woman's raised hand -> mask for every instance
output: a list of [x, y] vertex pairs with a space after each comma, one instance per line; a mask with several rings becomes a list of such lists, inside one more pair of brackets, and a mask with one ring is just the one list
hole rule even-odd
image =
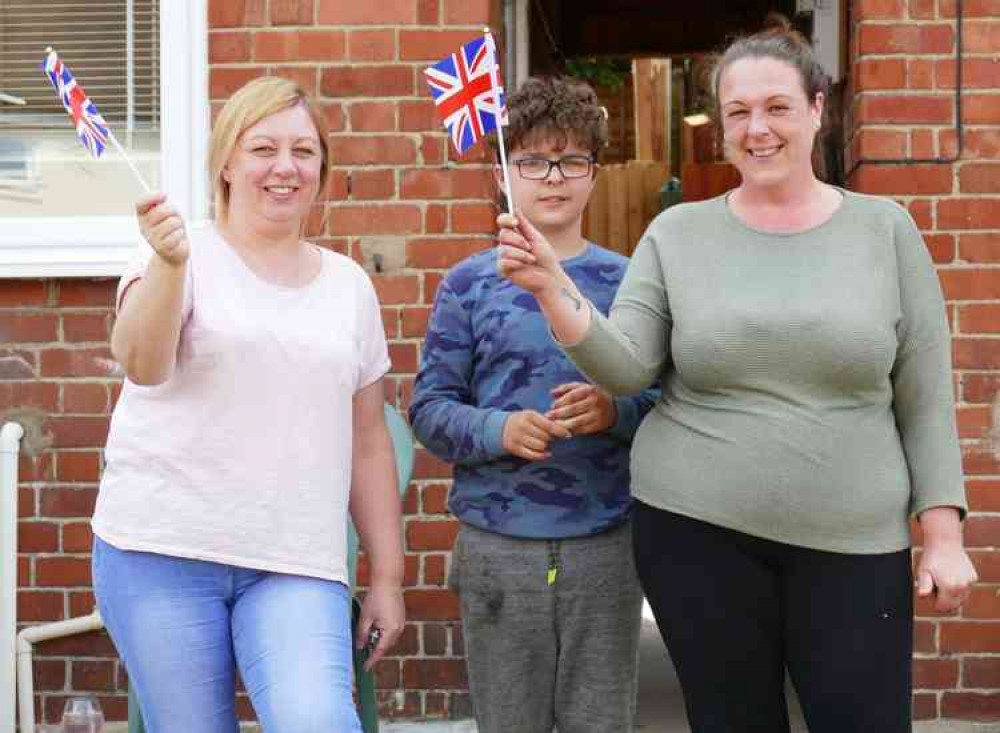
[[505, 213], [497, 217], [499, 246], [498, 261], [498, 270], [500, 274], [526, 290], [536, 295], [559, 287], [562, 269], [557, 256], [545, 237], [525, 218]]
[[190, 253], [190, 248], [183, 220], [175, 208], [168, 202], [165, 193], [157, 192], [141, 197], [136, 203], [135, 208], [140, 230], [143, 236], [159, 257], [169, 264], [177, 266], [185, 263]]

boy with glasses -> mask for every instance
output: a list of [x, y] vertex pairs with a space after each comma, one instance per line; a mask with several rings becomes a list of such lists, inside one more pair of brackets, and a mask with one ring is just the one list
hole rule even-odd
[[[628, 459], [632, 436], [656, 396], [652, 391], [631, 398], [615, 398], [586, 381], [554, 342], [533, 297], [497, 274], [497, 252], [493, 248], [467, 258], [448, 273], [437, 292], [409, 416], [418, 439], [435, 455], [454, 464], [454, 482], [448, 505], [461, 524], [452, 559], [450, 584], [460, 596], [470, 689], [480, 733], [549, 733], [553, 730], [619, 733], [632, 729], [636, 687], [636, 663], [642, 598], [632, 561]], [[531, 78], [508, 100], [510, 173], [514, 208], [548, 237], [580, 291], [607, 314], [628, 260], [583, 239], [581, 219], [596, 178], [596, 157], [607, 136], [605, 115], [589, 85], [569, 79]]]

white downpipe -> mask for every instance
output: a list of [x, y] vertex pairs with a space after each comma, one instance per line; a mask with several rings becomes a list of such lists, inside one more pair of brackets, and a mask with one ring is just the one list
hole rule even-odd
[[92, 613], [87, 616], [25, 628], [17, 636], [17, 665], [18, 679], [17, 692], [21, 729], [21, 733], [34, 733], [35, 728], [33, 696], [33, 673], [32, 669], [33, 645], [46, 640], [78, 634], [103, 628], [103, 622], [99, 612], [96, 608]]
[[8, 422], [0, 430], [0, 733], [15, 733], [15, 665], [17, 562], [17, 520], [18, 455], [24, 431], [20, 423]]

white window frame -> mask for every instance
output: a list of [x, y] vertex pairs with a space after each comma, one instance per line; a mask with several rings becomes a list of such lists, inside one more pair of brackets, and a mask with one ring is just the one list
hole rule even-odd
[[[198, 222], [208, 217], [208, 185], [205, 168], [209, 123], [207, 49], [207, 0], [160, 0], [160, 21], [161, 76], [160, 80], [161, 130], [160, 178], [163, 189], [188, 222]], [[0, 278], [97, 277], [118, 277], [137, 252], [142, 241], [133, 215], [102, 216], [10, 218], [0, 223]], [[67, 119], [67, 135], [73, 134]]]

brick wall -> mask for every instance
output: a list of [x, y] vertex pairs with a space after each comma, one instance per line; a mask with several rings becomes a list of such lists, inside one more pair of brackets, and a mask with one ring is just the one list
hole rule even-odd
[[[849, 179], [852, 189], [894, 197], [909, 208], [925, 237], [940, 274], [954, 339], [955, 388], [971, 512], [964, 535], [982, 580], [963, 611], [943, 618], [927, 603], [918, 604], [915, 675], [915, 711], [919, 719], [945, 718], [1000, 721], [1000, 458], [1000, 412], [996, 411], [1000, 376], [1000, 146], [1000, 0], [965, 0], [963, 13], [962, 120], [964, 127], [961, 158], [954, 162], [903, 164], [861, 164]], [[860, 159], [953, 159], [957, 153], [955, 106], [956, 0], [859, 0], [854, 2], [851, 40], [853, 100], [851, 111], [853, 132], [848, 163], [849, 170]]]
[[[454, 161], [422, 85], [421, 67], [496, 19], [496, 3], [483, 0], [210, 0], [210, 45], [212, 108], [243, 82], [264, 72], [292, 75], [323, 100], [331, 127], [335, 168], [327, 203], [317, 209], [311, 228], [318, 241], [364, 262], [377, 285], [391, 346], [390, 399], [406, 408], [432, 297], [445, 269], [490, 242], [492, 188], [482, 152]], [[1000, 48], [1000, 0], [966, 0], [965, 124], [963, 159], [955, 164], [862, 165], [852, 174], [852, 187], [897, 198], [912, 210], [941, 269], [955, 340], [956, 384], [972, 514], [966, 535], [983, 582], [962, 614], [940, 619], [922, 604], [917, 625], [916, 708], [918, 716], [1000, 720], [1000, 466], [992, 448], [993, 406], [1000, 383], [1000, 284], [995, 263], [1000, 257], [1000, 69], [994, 59]], [[83, 615], [92, 609], [89, 572], [89, 529], [109, 411], [118, 390], [107, 350], [114, 286], [112, 281], [0, 281], [0, 414], [18, 416], [30, 431], [21, 463], [18, 619], [22, 625]], [[851, 164], [858, 158], [949, 157], [957, 149], [952, 116], [954, 77], [954, 0], [855, 0], [852, 28]], [[456, 601], [444, 588], [455, 526], [445, 510], [449, 468], [421, 451], [406, 502], [406, 597], [410, 623], [395, 653], [376, 671], [384, 716], [462, 717], [469, 714]], [[125, 675], [105, 634], [94, 633], [41, 644], [36, 649], [36, 701], [48, 721], [57, 719], [66, 695], [79, 689], [98, 692], [109, 719], [125, 718]], [[239, 706], [248, 718], [252, 711], [244, 698]]]

